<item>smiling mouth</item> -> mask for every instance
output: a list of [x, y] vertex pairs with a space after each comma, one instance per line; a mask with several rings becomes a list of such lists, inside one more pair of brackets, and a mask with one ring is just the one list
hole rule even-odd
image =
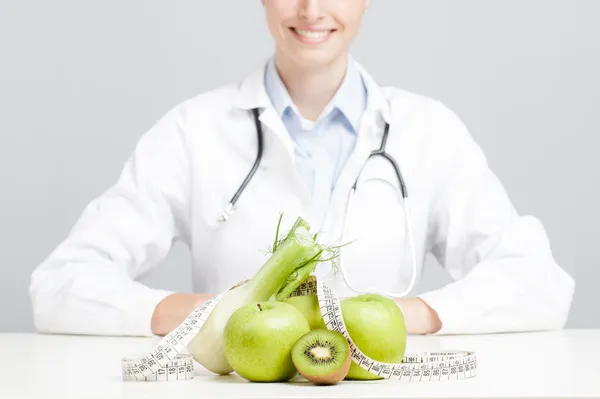
[[290, 28], [294, 35], [297, 39], [306, 44], [319, 44], [324, 42], [328, 40], [331, 35], [336, 31], [336, 29], [322, 30], [306, 30], [294, 28]]

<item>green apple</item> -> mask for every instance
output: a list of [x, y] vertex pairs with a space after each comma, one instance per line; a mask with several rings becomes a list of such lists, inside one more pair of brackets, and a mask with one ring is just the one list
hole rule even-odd
[[[392, 299], [376, 294], [365, 294], [348, 298], [341, 301], [341, 309], [345, 325], [352, 340], [364, 354], [374, 360], [389, 363], [400, 363], [404, 357], [407, 340], [407, 331], [405, 326], [404, 317], [399, 307]], [[346, 379], [372, 380], [384, 378], [365, 370], [353, 361]]]
[[277, 382], [286, 381], [296, 376], [297, 372], [291, 357], [291, 350], [295, 342], [310, 330], [309, 324], [301, 312], [291, 305], [283, 302], [260, 302], [241, 307], [232, 313], [225, 326], [223, 338], [224, 351], [226, 359], [235, 372], [247, 380], [257, 382]]
[[287, 303], [293, 306], [301, 312], [307, 320], [311, 330], [318, 329], [326, 329], [320, 310], [320, 308], [317, 295], [303, 295], [286, 298], [283, 302]]

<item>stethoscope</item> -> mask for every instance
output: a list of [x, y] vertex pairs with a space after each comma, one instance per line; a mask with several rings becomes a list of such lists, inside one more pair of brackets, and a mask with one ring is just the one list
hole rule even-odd
[[[346, 229], [346, 224], [352, 205], [352, 200], [357, 189], [358, 182], [361, 174], [368, 160], [377, 156], [381, 156], [390, 163], [393, 167], [400, 185], [400, 189], [404, 204], [404, 210], [406, 221], [406, 225], [410, 246], [413, 267], [413, 271], [410, 284], [406, 290], [399, 293], [383, 291], [372, 288], [366, 291], [356, 289], [349, 281], [344, 269], [342, 257], [343, 252], [340, 247], [339, 254], [339, 268], [346, 283], [351, 290], [357, 293], [372, 293], [376, 292], [386, 296], [395, 297], [402, 297], [408, 294], [413, 288], [416, 282], [417, 266], [414, 240], [412, 232], [407, 189], [399, 167], [394, 158], [386, 152], [386, 147], [390, 125], [386, 123], [380, 147], [372, 151], [360, 170], [356, 179], [349, 192], [342, 230], [341, 242], [343, 243]], [[259, 112], [256, 107], [253, 112], [256, 128], [258, 143], [258, 147], [257, 156], [253, 166], [240, 186], [219, 218], [219, 222], [223, 223], [229, 220], [235, 209], [235, 205], [244, 190], [256, 172], [262, 159], [263, 151], [263, 132], [259, 117]]]

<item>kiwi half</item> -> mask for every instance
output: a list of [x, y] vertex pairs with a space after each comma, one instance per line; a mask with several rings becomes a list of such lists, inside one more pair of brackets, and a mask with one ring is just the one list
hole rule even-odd
[[345, 378], [350, 368], [351, 362], [351, 355], [348, 343], [343, 335], [337, 331], [325, 329], [314, 329], [302, 336], [292, 347], [291, 354], [294, 365], [300, 374], [313, 383], [319, 385], [331, 385], [337, 383]]

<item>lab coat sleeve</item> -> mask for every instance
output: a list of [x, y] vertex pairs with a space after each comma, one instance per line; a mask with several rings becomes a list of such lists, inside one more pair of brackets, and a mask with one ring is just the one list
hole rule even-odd
[[567, 321], [575, 286], [574, 279], [555, 262], [546, 231], [538, 219], [529, 215], [519, 215], [498, 178], [490, 169], [484, 155], [460, 119], [451, 111], [440, 103], [440, 110], [435, 115], [436, 132], [434, 141], [444, 149], [435, 179], [439, 188], [431, 210], [430, 231], [431, 252], [450, 275], [452, 282], [440, 288], [419, 295], [440, 317], [442, 328], [435, 334], [491, 333], [562, 329]]
[[187, 234], [189, 175], [188, 154], [183, 129], [182, 115], [176, 106], [155, 123], [140, 139], [125, 165], [117, 182], [88, 204], [67, 236], [32, 273], [30, 284], [30, 299], [32, 304], [34, 325], [39, 332], [75, 334], [152, 336], [151, 319], [156, 305], [171, 292], [167, 290], [150, 288], [136, 280], [155, 267], [166, 257], [174, 241], [185, 238]]

